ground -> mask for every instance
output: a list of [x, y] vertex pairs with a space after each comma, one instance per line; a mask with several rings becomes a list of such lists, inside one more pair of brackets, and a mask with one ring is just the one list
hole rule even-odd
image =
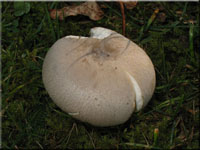
[[[173, 149], [182, 148], [199, 149], [199, 54], [200, 48], [199, 41], [199, 13], [198, 2], [172, 2], [165, 3], [163, 2], [139, 2], [135, 8], [131, 10], [125, 9], [126, 21], [126, 37], [132, 40], [145, 50], [151, 59], [155, 67], [156, 73], [156, 87], [154, 95], [148, 105], [141, 111], [133, 114], [127, 122], [118, 126], [103, 128], [95, 127], [85, 123], [75, 120], [56, 106], [50, 98], [44, 87], [41, 74], [43, 61], [46, 53], [55, 41], [60, 38], [67, 35], [75, 35], [88, 36], [90, 28], [100, 26], [108, 28], [116, 31], [122, 34], [122, 18], [120, 8], [118, 3], [99, 3], [104, 11], [104, 17], [98, 21], [92, 21], [88, 17], [79, 15], [68, 17], [61, 21], [57, 19], [53, 20], [50, 18], [48, 10], [54, 8], [62, 8], [67, 3], [55, 2], [27, 2], [23, 4], [19, 4], [8, 2], [2, 2], [0, 6], [2, 10], [1, 31], [1, 50], [2, 72], [1, 76], [2, 92], [2, 106], [0, 114], [2, 118], [2, 148], [26, 149], [39, 148], [43, 149], [64, 148], [75, 149], [79, 148], [92, 149], [133, 149], [138, 148], [145, 149]], [[153, 14], [157, 7], [160, 13]], [[151, 16], [156, 15], [155, 19]]]

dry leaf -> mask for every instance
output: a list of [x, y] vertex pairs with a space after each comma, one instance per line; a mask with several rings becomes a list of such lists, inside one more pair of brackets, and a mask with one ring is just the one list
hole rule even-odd
[[196, 110], [185, 108], [186, 110], [187, 111], [193, 115], [194, 115], [199, 111], [197, 110]]
[[159, 12], [158, 19], [159, 21], [163, 23], [164, 21], [165, 23], [166, 18], [166, 14], [162, 12], [160, 14]]
[[178, 15], [182, 15], [183, 12], [181, 11], [176, 11], [177, 16]]
[[83, 15], [87, 16], [91, 19], [96, 21], [101, 19], [102, 18], [104, 13], [103, 12], [100, 8], [96, 2], [85, 2], [80, 5], [76, 6], [71, 6], [63, 7], [63, 8], [58, 10], [54, 9], [50, 10], [50, 15], [52, 19], [56, 19], [56, 16], [58, 16], [60, 20], [64, 20], [64, 17], [70, 16]]
[[132, 8], [136, 7], [137, 3], [137, 1], [133, 1], [135, 2], [123, 2], [125, 5], [127, 9], [134, 9]]

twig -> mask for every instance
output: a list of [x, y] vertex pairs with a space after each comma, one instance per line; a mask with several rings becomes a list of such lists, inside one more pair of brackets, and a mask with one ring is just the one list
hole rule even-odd
[[123, 20], [122, 23], [123, 27], [122, 29], [122, 33], [125, 37], [125, 19], [124, 6], [123, 2], [119, 2], [121, 10]]

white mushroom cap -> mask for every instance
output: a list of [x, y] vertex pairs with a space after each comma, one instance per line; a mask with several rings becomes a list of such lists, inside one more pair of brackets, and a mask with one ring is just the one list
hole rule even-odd
[[66, 36], [67, 37], [62, 38], [55, 43], [48, 52], [44, 61], [42, 75], [43, 73], [43, 81], [46, 89], [53, 101], [63, 110], [75, 118], [96, 126], [111, 126], [121, 124], [128, 120], [133, 112], [141, 110], [148, 102], [152, 96], [155, 88], [155, 71], [152, 62], [145, 52], [141, 48], [131, 41], [123, 36], [111, 30], [100, 27], [97, 27], [90, 30], [91, 37]]

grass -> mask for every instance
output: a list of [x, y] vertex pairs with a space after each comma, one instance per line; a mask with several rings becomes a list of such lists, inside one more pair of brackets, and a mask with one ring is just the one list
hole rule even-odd
[[[98, 128], [76, 120], [72, 118], [57, 107], [52, 101], [44, 88], [41, 76], [41, 71], [44, 57], [48, 50], [56, 40], [66, 35], [77, 35], [88, 36], [90, 28], [97, 26], [107, 27], [122, 34], [122, 19], [118, 3], [102, 3], [105, 14], [104, 18], [98, 21], [92, 21], [87, 17], [83, 16], [69, 17], [62, 21], [50, 19], [48, 9], [53, 8], [59, 8], [63, 7], [64, 3], [53, 2], [27, 2], [26, 10], [16, 13], [15, 3], [7, 2], [1, 2], [2, 14], [2, 37], [1, 41], [2, 79], [2, 106], [0, 115], [2, 119], [2, 148], [23, 149], [37, 148], [42, 149], [64, 148], [75, 149], [140, 149], [199, 149], [199, 52], [200, 48], [199, 41], [199, 9], [197, 3], [180, 2], [172, 3], [166, 3], [162, 2], [154, 3], [138, 3], [137, 7], [132, 10], [126, 10], [126, 36], [139, 45], [145, 50], [152, 60], [156, 70], [156, 79], [157, 77], [156, 89], [151, 101], [142, 111], [133, 114], [131, 118], [125, 123], [119, 126], [104, 128]], [[160, 11], [156, 15], [154, 11], [157, 7]], [[162, 20], [161, 14], [165, 15], [167, 19]]]

